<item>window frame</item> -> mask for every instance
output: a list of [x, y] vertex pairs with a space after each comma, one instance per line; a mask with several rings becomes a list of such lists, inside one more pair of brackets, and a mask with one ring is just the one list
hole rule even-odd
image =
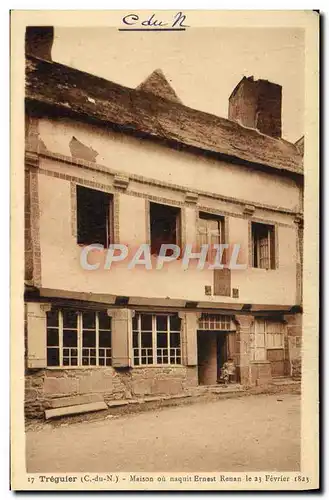
[[[113, 353], [112, 350], [112, 324], [111, 317], [108, 317], [109, 321], [109, 328], [100, 328], [99, 313], [108, 314], [104, 310], [83, 310], [77, 311], [71, 308], [58, 308], [48, 311], [57, 314], [57, 327], [48, 325], [48, 312], [46, 317], [46, 369], [76, 369], [107, 368], [112, 366]], [[77, 330], [77, 346], [64, 346], [64, 330]], [[76, 328], [70, 327], [64, 327], [63, 312], [72, 312], [77, 314]], [[83, 328], [83, 314], [89, 312], [95, 313], [95, 328]], [[95, 331], [95, 346], [84, 346], [83, 341], [83, 331]], [[59, 365], [48, 365], [48, 349], [59, 349], [58, 355]], [[48, 345], [48, 330], [57, 330], [58, 334], [58, 344], [55, 346]], [[99, 345], [100, 337], [100, 332], [109, 332], [110, 336], [110, 346], [103, 347]], [[83, 364], [83, 358], [88, 357], [90, 363], [91, 355], [91, 350], [95, 350], [95, 364]], [[71, 357], [77, 357], [77, 364], [63, 364], [63, 358], [69, 358], [71, 363]], [[72, 356], [71, 351], [74, 348], [77, 352], [77, 356]], [[83, 354], [84, 348], [89, 350], [88, 356]], [[64, 356], [64, 349], [68, 349], [69, 355]], [[103, 365], [99, 363], [100, 358], [105, 360]], [[100, 349], [104, 350], [103, 355], [100, 355]], [[107, 359], [110, 362], [107, 364]]]
[[149, 236], [149, 240], [151, 255], [158, 256], [160, 252], [154, 253], [152, 250], [155, 245], [152, 241], [152, 205], [156, 205], [160, 206], [165, 207], [174, 211], [176, 211], [176, 216], [175, 241], [174, 243], [170, 242], [163, 241], [160, 246], [159, 252], [162, 244], [175, 244], [181, 248], [182, 240], [182, 207], [172, 204], [153, 201], [148, 201], [148, 212], [147, 217], [148, 215]]
[[[267, 361], [267, 350], [283, 350], [285, 347], [286, 325], [284, 321], [275, 320], [271, 320], [263, 318], [258, 318], [254, 320], [253, 333], [253, 337], [251, 349], [252, 355], [252, 362], [262, 362]], [[269, 340], [269, 335], [280, 335], [281, 339], [280, 346], [270, 345]], [[269, 332], [269, 325], [275, 325], [273, 324], [280, 325], [281, 330], [279, 333], [275, 332]], [[264, 359], [256, 359], [256, 354], [257, 350], [263, 349], [265, 355]], [[264, 338], [264, 342], [262, 346], [259, 346], [258, 342], [260, 333]], [[259, 327], [262, 322], [264, 326], [263, 325], [262, 331], [258, 331]]]
[[[132, 356], [132, 365], [134, 368], [157, 367], [182, 366], [182, 322], [179, 317], [180, 325], [180, 330], [170, 330], [170, 317], [178, 315], [174, 313], [162, 313], [136, 312], [135, 317], [132, 321], [137, 318], [137, 331], [132, 323], [132, 340], [131, 344]], [[142, 347], [141, 337], [143, 332], [152, 334], [152, 347]], [[157, 316], [166, 316], [167, 320], [167, 331], [157, 330]], [[152, 331], [141, 329], [142, 316], [151, 316], [151, 324]], [[157, 333], [167, 333], [167, 347], [158, 347]], [[179, 347], [171, 347], [171, 342], [170, 335], [172, 334], [179, 334]], [[166, 356], [162, 351], [167, 350], [168, 363], [157, 363], [158, 353], [158, 349], [161, 349], [161, 356], [163, 360]], [[176, 360], [179, 358], [180, 362], [171, 363], [171, 349], [175, 349], [173, 356]], [[152, 357], [152, 363], [142, 363], [142, 357]], [[142, 349], [147, 349], [152, 350], [152, 354], [142, 355]], [[137, 347], [134, 347], [134, 333], [138, 335]], [[138, 351], [138, 364], [135, 363], [136, 355], [135, 351]]]
[[[198, 211], [197, 228], [197, 232], [198, 246], [201, 252], [202, 245], [208, 245], [207, 262], [213, 262], [216, 254], [212, 246], [216, 244], [222, 245], [226, 243], [226, 221], [224, 216], [200, 210]], [[204, 227], [200, 221], [206, 221], [217, 222], [218, 226], [218, 229], [212, 230], [206, 222]], [[222, 263], [225, 264], [227, 260], [227, 253], [226, 248], [222, 254]], [[217, 241], [213, 241], [216, 237]]]
[[[266, 349], [269, 350], [273, 350], [284, 349], [285, 345], [285, 337], [286, 329], [285, 324], [284, 322], [276, 321], [267, 321], [266, 324]], [[276, 345], [270, 345], [269, 338], [273, 338], [276, 336], [280, 336], [280, 346]], [[276, 325], [280, 325], [281, 332], [273, 331], [269, 332], [268, 329], [269, 324]]]
[[[275, 224], [270, 224], [266, 222], [251, 221], [250, 233], [251, 241], [251, 266], [253, 269], [272, 270], [277, 269], [277, 233]], [[260, 231], [261, 228], [267, 230], [267, 257], [268, 265], [263, 267], [260, 265], [262, 257], [261, 256], [261, 240], [266, 238], [260, 238], [259, 234], [256, 240], [255, 235], [257, 227]], [[257, 265], [255, 265], [255, 245], [257, 245]]]
[[[113, 193], [105, 191], [95, 188], [83, 185], [77, 183], [75, 189], [76, 226], [76, 244], [82, 247], [88, 246], [92, 244], [102, 244], [106, 250], [110, 245], [114, 243], [114, 198]], [[100, 195], [107, 199], [107, 210], [105, 214], [105, 233], [106, 231], [105, 239], [103, 243], [99, 243], [98, 241], [88, 242], [81, 242], [81, 236], [79, 233], [79, 190], [86, 190], [94, 192], [100, 193]]]

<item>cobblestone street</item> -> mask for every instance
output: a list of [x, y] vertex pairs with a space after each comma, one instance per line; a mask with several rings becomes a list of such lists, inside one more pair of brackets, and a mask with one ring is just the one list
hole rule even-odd
[[119, 416], [96, 421], [77, 423], [69, 423], [64, 420], [61, 426], [45, 425], [42, 429], [28, 430], [26, 443], [27, 471], [31, 473], [36, 472], [114, 472], [119, 471], [150, 472], [161, 471], [166, 472], [247, 471], [258, 470], [277, 471], [298, 470], [300, 461], [300, 396], [293, 394], [277, 394], [251, 396], [168, 408], [131, 415]]

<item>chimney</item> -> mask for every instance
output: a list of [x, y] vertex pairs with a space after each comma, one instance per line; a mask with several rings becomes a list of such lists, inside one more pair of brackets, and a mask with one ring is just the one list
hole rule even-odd
[[238, 84], [233, 91], [229, 99], [229, 107], [228, 118], [233, 121], [237, 122], [244, 126], [257, 129], [263, 134], [277, 138], [281, 138], [281, 116], [282, 94], [282, 86], [265, 80], [256, 80], [252, 77], [244, 77]]
[[54, 33], [54, 28], [51, 26], [29, 26], [26, 28], [25, 39], [25, 53], [31, 55], [50, 61], [52, 61], [51, 55], [51, 51], [53, 43]]

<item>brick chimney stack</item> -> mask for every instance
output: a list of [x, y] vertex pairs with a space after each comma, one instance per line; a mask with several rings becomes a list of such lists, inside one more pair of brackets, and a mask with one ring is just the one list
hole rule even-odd
[[26, 54], [32, 55], [52, 62], [51, 52], [53, 43], [54, 35], [54, 28], [51, 26], [30, 26], [26, 28], [25, 39], [25, 50]]
[[244, 77], [238, 84], [233, 91], [229, 99], [229, 107], [228, 118], [233, 121], [237, 122], [244, 126], [257, 129], [263, 134], [277, 138], [281, 138], [281, 117], [282, 95], [282, 86], [265, 80], [256, 80], [252, 77]]

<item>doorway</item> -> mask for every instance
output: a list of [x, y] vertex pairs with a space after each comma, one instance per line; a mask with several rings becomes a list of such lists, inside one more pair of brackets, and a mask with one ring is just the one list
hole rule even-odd
[[227, 332], [219, 331], [210, 331], [198, 330], [197, 335], [198, 361], [198, 381], [199, 385], [215, 385], [219, 379], [221, 368], [226, 360], [228, 359], [228, 336]]

